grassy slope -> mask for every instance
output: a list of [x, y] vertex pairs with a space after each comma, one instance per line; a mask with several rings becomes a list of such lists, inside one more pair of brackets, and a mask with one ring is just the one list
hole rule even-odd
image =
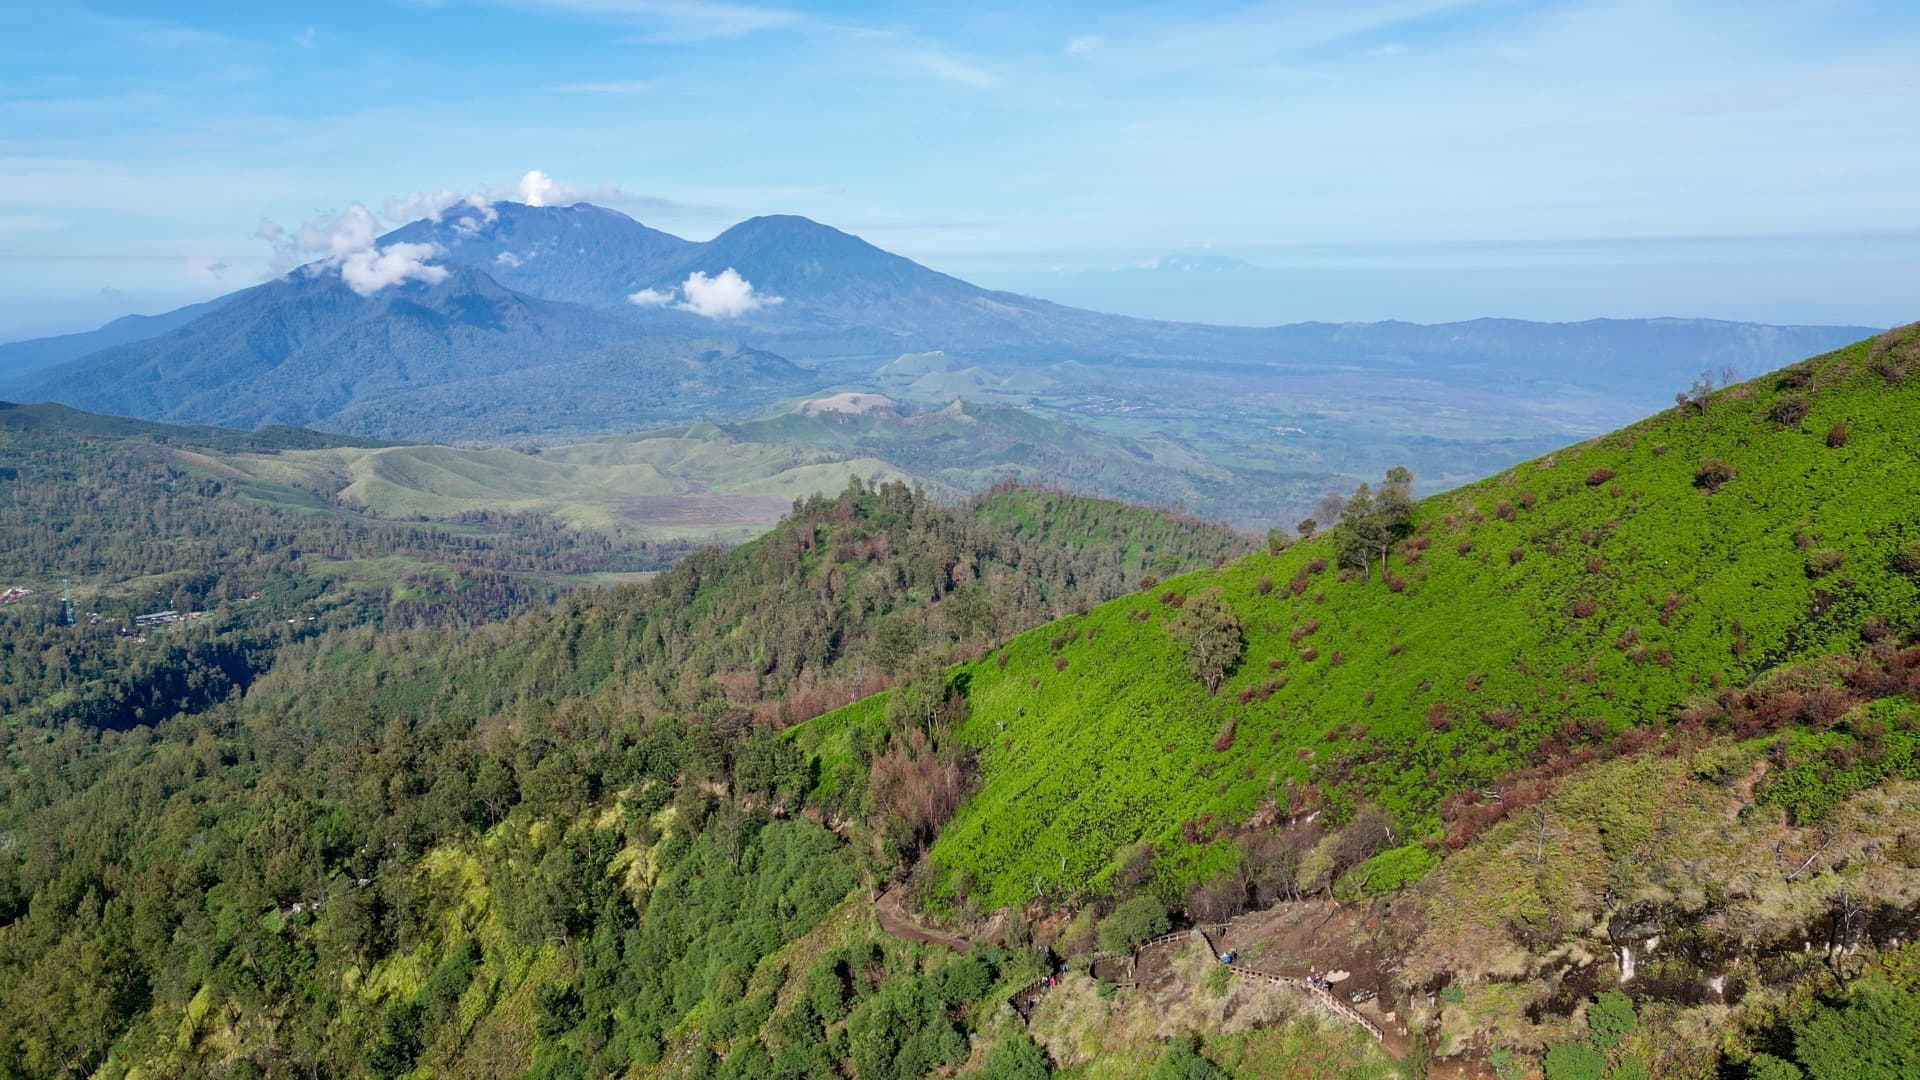
[[438, 446], [292, 448], [278, 453], [235, 453], [219, 460], [233, 475], [304, 489], [384, 516], [446, 518], [479, 511], [547, 513], [581, 527], [637, 524], [652, 538], [743, 540], [768, 528], [794, 499], [839, 492], [854, 475], [876, 482], [901, 479], [920, 484], [941, 499], [956, 500], [1006, 478], [1155, 503], [1218, 507], [1222, 494], [1245, 491], [1248, 483], [1165, 439], [1118, 440], [1013, 409], [955, 406], [911, 417], [789, 414], [724, 426], [696, 424], [525, 453], [502, 447], [469, 449]]
[[[1865, 343], [1798, 366], [1812, 375], [1805, 391], [1783, 390], [1781, 374], [1716, 394], [1704, 417], [1668, 413], [1420, 504], [1418, 526], [1431, 545], [1414, 562], [1396, 554], [1393, 571], [1405, 589], [1311, 573], [1300, 597], [1287, 584], [1334, 549], [1325, 538], [1166, 583], [1181, 594], [1218, 586], [1238, 611], [1248, 644], [1244, 660], [1213, 700], [1187, 672], [1166, 627], [1175, 612], [1154, 590], [1024, 634], [1006, 646], [1004, 669], [989, 659], [966, 668], [973, 710], [961, 734], [982, 751], [983, 784], [931, 852], [938, 864], [971, 877], [973, 897], [989, 907], [1099, 882], [1127, 845], [1149, 839], [1193, 874], [1232, 858], [1224, 846], [1181, 840], [1180, 825], [1207, 815], [1237, 821], [1294, 785], [1320, 784], [1337, 805], [1365, 793], [1420, 832], [1432, 828], [1437, 801], [1520, 765], [1564, 723], [1592, 718], [1614, 731], [1670, 714], [1690, 696], [1773, 665], [1851, 644], [1866, 617], [1883, 612], [1901, 625], [1920, 621], [1916, 584], [1889, 568], [1891, 553], [1920, 535], [1920, 377], [1882, 378]], [[1724, 458], [1738, 475], [1713, 495], [1695, 486], [1695, 470], [1704, 458]], [[1802, 394], [1812, 409], [1797, 425], [1769, 419], [1776, 402]], [[1816, 580], [1807, 569], [1811, 550], [1843, 552], [1841, 569]], [[1829, 448], [1826, 433], [1836, 421], [1852, 427], [1844, 447]], [[1242, 703], [1237, 693], [1285, 680], [1270, 696]], [[1229, 719], [1238, 731], [1225, 753], [1210, 747]], [[1516, 714], [1509, 730], [1487, 720], [1497, 709]], [[1320, 629], [1293, 643], [1292, 632], [1316, 621]], [[1512, 522], [1498, 515], [1502, 502], [1516, 505]], [[1900, 349], [1920, 349], [1910, 329]], [[1617, 476], [1590, 484], [1602, 467]]]

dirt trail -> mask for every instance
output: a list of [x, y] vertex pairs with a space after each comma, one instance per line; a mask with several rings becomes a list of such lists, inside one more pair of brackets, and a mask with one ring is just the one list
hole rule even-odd
[[874, 908], [880, 927], [885, 933], [901, 939], [944, 946], [964, 955], [970, 950], [970, 942], [962, 938], [939, 932], [912, 919], [906, 912], [898, 889], [889, 889], [874, 901]]

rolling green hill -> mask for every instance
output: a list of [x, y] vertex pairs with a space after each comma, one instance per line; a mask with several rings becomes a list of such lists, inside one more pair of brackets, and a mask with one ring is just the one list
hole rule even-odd
[[[1102, 889], [1139, 842], [1150, 842], [1175, 886], [1222, 871], [1235, 860], [1228, 829], [1269, 805], [1288, 812], [1323, 804], [1337, 821], [1370, 802], [1395, 821], [1401, 859], [1423, 863], [1442, 832], [1441, 802], [1641, 727], [1672, 722], [1690, 702], [1781, 664], [1855, 646], [1870, 619], [1920, 626], [1920, 579], [1906, 570], [1920, 541], [1920, 331], [1911, 328], [1793, 367], [1418, 504], [1409, 533], [1393, 547], [1388, 578], [1338, 567], [1335, 533], [1189, 576], [1028, 633], [956, 673], [972, 708], [958, 735], [979, 754], [980, 787], [931, 848], [944, 898], [963, 893], [982, 908]], [[1177, 623], [1214, 590], [1230, 609], [1245, 651], [1213, 697], [1187, 668]], [[829, 731], [873, 726], [883, 703], [868, 701], [820, 722]]]
[[1134, 502], [1220, 511], [1257, 504], [1278, 482], [1257, 470], [1233, 470], [1204, 461], [1173, 440], [1104, 435], [1021, 410], [954, 402], [944, 408], [905, 416], [894, 411], [809, 413], [804, 405], [760, 419], [723, 424], [702, 423], [529, 450], [410, 445], [275, 449], [272, 453], [232, 453], [205, 463], [239, 476], [300, 488], [338, 504], [396, 518], [451, 518], [474, 513], [540, 513], [589, 529], [634, 528], [653, 539], [738, 543], [770, 528], [799, 499], [838, 492], [855, 476], [874, 482], [903, 479], [946, 501], [960, 501], [1003, 480], [1051, 486]]

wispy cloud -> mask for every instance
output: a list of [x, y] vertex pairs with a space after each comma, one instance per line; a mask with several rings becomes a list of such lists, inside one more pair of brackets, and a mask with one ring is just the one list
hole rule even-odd
[[1002, 83], [999, 77], [976, 65], [934, 51], [913, 51], [902, 54], [901, 61], [907, 70], [941, 81], [982, 90], [994, 89]]
[[617, 95], [633, 95], [653, 92], [659, 88], [659, 81], [649, 79], [614, 79], [571, 82], [556, 84], [547, 87], [548, 92], [574, 94]]
[[699, 0], [508, 0], [514, 6], [621, 22], [632, 25], [649, 36], [664, 40], [699, 40], [740, 37], [762, 31], [794, 27], [807, 21], [801, 13], [786, 8]]

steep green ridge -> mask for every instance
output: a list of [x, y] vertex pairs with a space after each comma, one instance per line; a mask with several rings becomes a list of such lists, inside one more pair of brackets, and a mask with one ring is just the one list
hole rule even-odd
[[[1394, 548], [1389, 582], [1336, 568], [1336, 536], [1191, 575], [1028, 633], [955, 674], [972, 707], [958, 734], [979, 753], [980, 786], [931, 849], [942, 895], [990, 907], [1101, 889], [1137, 842], [1151, 842], [1170, 889], [1225, 868], [1236, 856], [1220, 830], [1270, 804], [1286, 812], [1325, 803], [1337, 822], [1364, 801], [1384, 809], [1399, 841], [1438, 844], [1441, 803], [1522, 767], [1562, 758], [1633, 727], [1668, 720], [1691, 699], [1779, 664], [1847, 647], [1875, 615], [1902, 627], [1920, 623], [1920, 585], [1911, 569], [1920, 515], [1920, 331], [1910, 328], [1796, 366], [1419, 504], [1413, 534]], [[1216, 589], [1236, 616], [1246, 651], [1215, 697], [1207, 696], [1170, 629], [1185, 603]], [[867, 702], [820, 722], [828, 730], [870, 727], [880, 708]], [[1424, 856], [1411, 847], [1393, 857], [1417, 866]]]

